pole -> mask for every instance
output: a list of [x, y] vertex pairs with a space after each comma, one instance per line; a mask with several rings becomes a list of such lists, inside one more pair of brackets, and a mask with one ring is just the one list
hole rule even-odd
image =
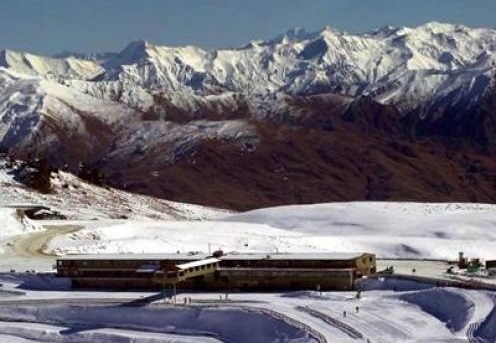
[[165, 305], [166, 302], [166, 293], [165, 282], [162, 283], [162, 287], [163, 299]]

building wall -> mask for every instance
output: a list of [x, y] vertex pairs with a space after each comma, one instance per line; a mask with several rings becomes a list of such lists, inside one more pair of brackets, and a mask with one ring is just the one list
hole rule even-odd
[[[225, 291], [232, 292], [241, 291], [316, 290], [318, 285], [321, 290], [353, 290], [355, 278], [353, 270], [334, 272], [326, 272], [318, 270], [303, 272], [290, 272], [282, 270], [276, 271], [272, 270], [262, 271], [246, 271], [231, 269], [233, 270], [222, 270], [209, 275], [200, 276], [178, 283], [176, 288], [184, 290]], [[168, 284], [163, 285], [151, 278], [115, 277], [72, 277], [72, 288], [92, 288], [126, 290], [138, 289], [149, 290], [160, 290], [164, 287], [172, 287]]]
[[[322, 290], [330, 290], [353, 289], [355, 278], [375, 272], [376, 261], [374, 254], [364, 254], [357, 259], [343, 260], [332, 260], [280, 259], [221, 259], [219, 271], [206, 275], [201, 269], [192, 273], [193, 278], [179, 282], [178, 288], [194, 290], [210, 290], [214, 291], [225, 290], [278, 290], [315, 289], [318, 284]], [[157, 265], [161, 271], [176, 271], [176, 265], [192, 261], [183, 259], [151, 260], [117, 259], [119, 260], [58, 260], [57, 265], [57, 276], [71, 277], [74, 288], [140, 289], [160, 289], [164, 286], [158, 282], [160, 278], [154, 278], [154, 273], [136, 273], [137, 269], [144, 265]]]
[[263, 259], [234, 259], [230, 258], [221, 260], [222, 267], [228, 267], [232, 268], [237, 267], [244, 268], [248, 267], [253, 268], [323, 268], [321, 269], [330, 268], [354, 268], [356, 264], [355, 260], [352, 259], [348, 260], [318, 260], [296, 259], [269, 259], [271, 258]]
[[145, 278], [119, 277], [71, 277], [72, 284], [72, 288], [83, 289], [95, 289], [118, 290], [152, 290], [157, 291], [162, 289], [162, 285], [154, 282], [151, 277]]
[[486, 260], [486, 269], [492, 268], [496, 268], [496, 260]]
[[285, 290], [316, 290], [318, 287], [321, 290], [348, 290], [353, 289], [354, 283], [354, 270], [330, 271], [316, 269], [310, 270], [264, 269], [266, 270], [240, 269], [235, 268], [229, 269], [222, 268], [211, 278], [216, 280], [213, 282], [207, 278], [205, 287], [209, 288], [211, 281], [214, 288], [232, 291], [262, 291]]
[[369, 275], [376, 272], [376, 259], [375, 255], [371, 254], [363, 254], [361, 257], [356, 259], [355, 262], [355, 267], [357, 272], [357, 276], [361, 277], [359, 276]]
[[180, 259], [176, 260], [135, 260], [131, 259], [127, 260], [120, 259], [118, 260], [57, 260], [57, 275], [66, 277], [77, 276], [94, 276], [98, 277], [111, 276], [133, 276], [138, 268], [143, 265], [157, 265], [160, 269], [167, 270], [174, 269], [176, 265], [188, 262], [191, 260], [184, 260]]

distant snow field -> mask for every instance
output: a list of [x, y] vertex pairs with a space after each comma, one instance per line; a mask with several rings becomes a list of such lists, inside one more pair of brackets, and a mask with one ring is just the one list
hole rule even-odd
[[367, 251], [384, 258], [445, 259], [456, 259], [459, 251], [464, 251], [467, 255], [482, 258], [496, 258], [496, 205], [464, 204], [377, 203], [367, 202], [356, 202], [276, 207], [227, 216], [215, 221], [128, 221], [116, 223], [105, 221], [84, 224], [85, 228], [79, 231], [56, 237], [46, 246], [46, 253], [128, 253], [194, 251], [208, 252], [209, 246], [213, 249], [221, 248], [225, 251], [246, 251], [285, 252], [308, 251], [348, 252]]

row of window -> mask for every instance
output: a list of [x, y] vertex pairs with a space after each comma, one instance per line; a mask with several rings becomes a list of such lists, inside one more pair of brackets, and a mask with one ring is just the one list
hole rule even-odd
[[216, 264], [209, 264], [193, 267], [188, 268], [187, 271], [190, 272], [204, 270], [209, 268], [218, 267], [218, 263], [214, 263]]

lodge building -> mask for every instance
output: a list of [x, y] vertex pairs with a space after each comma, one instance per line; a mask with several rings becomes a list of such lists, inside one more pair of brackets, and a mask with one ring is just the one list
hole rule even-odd
[[159, 255], [143, 254], [128, 254], [70, 255], [57, 258], [57, 276], [70, 278], [73, 288], [124, 289], [158, 289], [171, 286], [189, 290], [222, 291], [256, 291], [310, 289], [333, 290], [348, 290], [353, 289], [357, 278], [375, 273], [376, 269], [375, 254], [365, 253], [350, 254], [346, 253], [272, 253], [268, 254], [254, 253], [245, 254], [216, 252], [213, 256], [201, 254], [163, 254]]

